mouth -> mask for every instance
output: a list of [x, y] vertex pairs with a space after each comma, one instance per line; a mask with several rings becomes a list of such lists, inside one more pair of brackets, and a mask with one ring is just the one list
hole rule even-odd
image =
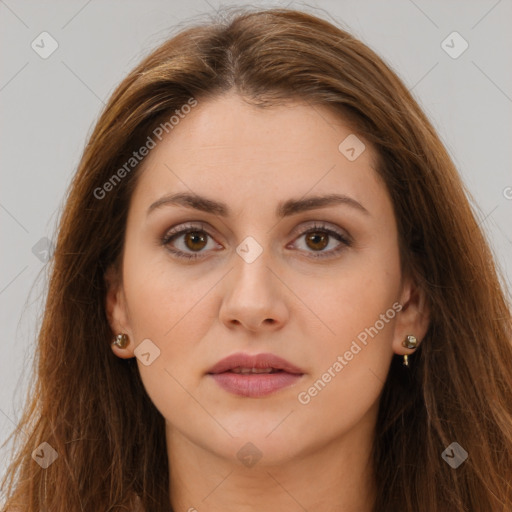
[[273, 368], [268, 368], [264, 369], [260, 368], [247, 368], [238, 367], [227, 371], [237, 374], [249, 375], [254, 374], [269, 374], [274, 373], [283, 372], [284, 370]]
[[284, 372], [292, 374], [301, 375], [304, 373], [300, 368], [294, 365], [285, 359], [270, 353], [262, 353], [254, 355], [243, 353], [235, 353], [221, 360], [212, 367], [208, 372], [210, 374], [219, 374], [225, 372], [241, 373], [245, 374], [256, 373], [269, 373]]
[[239, 396], [258, 398], [269, 395], [294, 384], [305, 374], [302, 370], [284, 359], [272, 354], [261, 354], [253, 355], [238, 353], [221, 360], [206, 373], [224, 390]]

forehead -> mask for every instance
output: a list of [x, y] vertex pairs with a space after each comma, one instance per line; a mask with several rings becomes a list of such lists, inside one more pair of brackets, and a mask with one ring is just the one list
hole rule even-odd
[[[197, 106], [181, 118], [161, 141], [156, 140], [156, 144], [145, 159], [141, 176], [134, 194], [133, 201], [154, 202], [166, 193], [186, 192], [211, 197], [223, 197], [223, 202], [241, 206], [249, 199], [262, 199], [300, 197], [310, 192], [315, 195], [330, 193], [346, 194], [361, 202], [376, 202], [372, 195], [387, 194], [375, 171], [375, 153], [369, 145], [356, 136], [344, 122], [326, 107], [295, 102], [273, 107], [259, 108], [249, 104], [233, 93], [217, 98], [198, 102]], [[347, 140], [361, 154], [351, 161], [343, 152]]]
[[[186, 158], [202, 156], [196, 154], [197, 151], [211, 153], [232, 158], [253, 158], [263, 164], [268, 161], [281, 161], [293, 163], [308, 161], [321, 163], [339, 152], [338, 146], [343, 139], [352, 133], [347, 124], [325, 106], [315, 105], [290, 100], [277, 106], [262, 108], [249, 104], [236, 94], [226, 94], [217, 98], [200, 101], [196, 107], [180, 119], [174, 118], [178, 121], [159, 145], [174, 154], [173, 148], [187, 154]], [[150, 161], [158, 151], [153, 151], [149, 158]], [[371, 151], [366, 155], [369, 160]]]

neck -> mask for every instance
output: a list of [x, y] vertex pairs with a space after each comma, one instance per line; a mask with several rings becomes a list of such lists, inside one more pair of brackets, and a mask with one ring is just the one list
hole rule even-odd
[[375, 486], [371, 460], [372, 425], [369, 421], [367, 427], [360, 424], [350, 432], [330, 443], [312, 447], [279, 461], [266, 461], [264, 456], [250, 468], [245, 466], [236, 458], [217, 453], [193, 442], [181, 433], [167, 426], [167, 444], [169, 456], [171, 501], [174, 512], [199, 512], [203, 510], [210, 512], [259, 512], [271, 510], [298, 512], [371, 512], [375, 497]]

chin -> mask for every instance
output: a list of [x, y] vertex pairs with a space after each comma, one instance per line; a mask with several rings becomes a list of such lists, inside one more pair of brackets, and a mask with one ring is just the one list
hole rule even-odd
[[285, 415], [281, 416], [277, 421], [273, 418], [265, 420], [260, 413], [253, 419], [247, 421], [251, 423], [233, 425], [222, 423], [225, 428], [233, 437], [220, 433], [212, 440], [211, 433], [207, 433], [208, 437], [204, 439], [208, 444], [211, 451], [216, 453], [221, 457], [248, 467], [259, 466], [257, 467], [279, 465], [301, 455], [308, 448], [305, 444], [306, 440], [303, 435], [297, 433], [301, 430], [296, 428], [295, 435], [288, 429], [283, 427], [282, 420]]

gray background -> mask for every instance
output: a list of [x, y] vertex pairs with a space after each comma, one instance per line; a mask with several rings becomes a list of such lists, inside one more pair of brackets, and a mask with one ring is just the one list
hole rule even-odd
[[[189, 21], [202, 20], [205, 13], [213, 13], [221, 4], [212, 0], [124, 1], [102, 0], [36, 2], [0, 0], [0, 104], [2, 124], [0, 209], [1, 235], [0, 298], [1, 330], [0, 349], [0, 443], [4, 441], [19, 419], [27, 385], [31, 382], [34, 342], [42, 311], [46, 282], [46, 249], [55, 235], [56, 222], [71, 178], [76, 168], [84, 145], [102, 107], [117, 84], [143, 56]], [[512, 51], [512, 0], [433, 1], [415, 0], [362, 1], [358, 0], [324, 0], [315, 2], [254, 2], [253, 6], [286, 6], [303, 9], [332, 21], [348, 30], [379, 53], [411, 90], [437, 129], [475, 200], [478, 215], [492, 245], [506, 287], [512, 290], [512, 174], [509, 169], [512, 158], [512, 69], [509, 62]], [[60, 46], [49, 58], [43, 60], [30, 45], [44, 31], [50, 33]], [[455, 60], [442, 49], [441, 42], [454, 31], [458, 31], [470, 46]], [[5, 449], [0, 452], [0, 476], [5, 468]], [[225, 2], [221, 5], [240, 5], [234, 2]]]

